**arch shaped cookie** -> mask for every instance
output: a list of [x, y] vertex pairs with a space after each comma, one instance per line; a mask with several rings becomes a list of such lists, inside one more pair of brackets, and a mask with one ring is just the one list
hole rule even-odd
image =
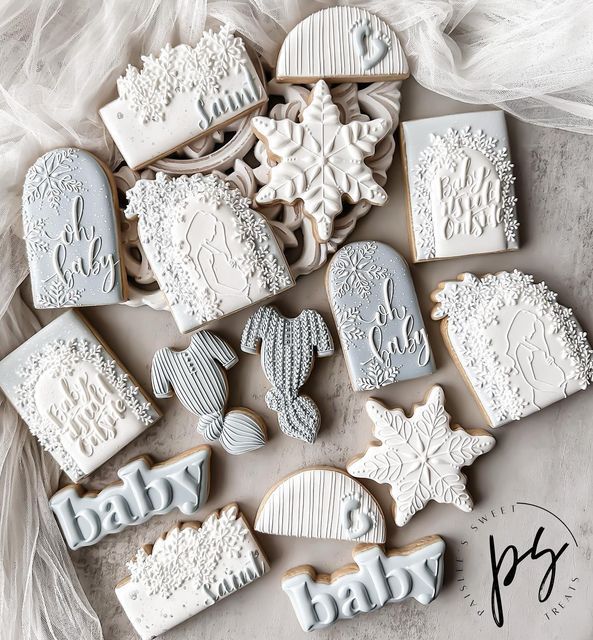
[[362, 82], [384, 81], [403, 79], [409, 77], [409, 67], [403, 50], [395, 33], [383, 19], [361, 8], [348, 6], [336, 6], [318, 11], [299, 23], [286, 37], [278, 55], [276, 70], [276, 79], [281, 82], [311, 82], [322, 79], [339, 82], [345, 81]]
[[306, 468], [292, 473], [281, 480], [269, 490], [262, 500], [255, 518], [254, 530], [269, 534], [353, 541], [360, 543], [384, 543], [386, 534], [384, 516], [378, 502], [363, 485], [342, 470], [332, 467], [324, 466]]

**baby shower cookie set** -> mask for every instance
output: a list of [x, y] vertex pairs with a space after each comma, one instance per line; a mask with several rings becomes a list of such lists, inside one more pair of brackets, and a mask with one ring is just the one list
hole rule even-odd
[[[256, 53], [226, 25], [204, 33], [196, 44], [165, 45], [159, 54], [142, 57], [141, 67], [129, 66], [117, 83], [117, 97], [99, 112], [124, 161], [114, 174], [90, 152], [69, 147], [46, 152], [27, 172], [23, 192], [23, 223], [35, 307], [56, 309], [122, 303], [170, 311], [180, 333], [192, 333], [185, 350], [158, 349], [151, 362], [151, 392], [157, 399], [175, 397], [196, 419], [196, 447], [159, 462], [147, 454], [123, 464], [116, 481], [93, 493], [79, 483], [161, 418], [161, 411], [77, 309], [66, 311], [0, 362], [0, 385], [37, 439], [72, 481], [49, 500], [69, 548], [110, 543], [106, 537], [174, 510], [193, 517], [209, 500], [212, 445], [231, 455], [265, 456], [269, 426], [250, 407], [227, 408], [231, 391], [225, 372], [238, 362], [237, 350], [213, 331], [224, 316], [254, 306], [237, 348], [258, 356], [269, 388], [264, 398], [283, 434], [314, 445], [324, 421], [315, 400], [301, 392], [318, 358], [333, 356], [335, 348], [328, 324], [316, 309], [304, 309], [291, 319], [269, 303], [301, 277], [325, 265], [327, 296], [353, 391], [378, 393], [388, 385], [430, 375], [437, 370], [409, 267], [398, 251], [376, 239], [345, 243], [360, 218], [388, 201], [385, 186], [396, 145], [401, 84], [410, 71], [396, 33], [379, 17], [359, 8], [342, 6], [319, 11], [295, 26], [281, 46], [274, 70], [266, 69]], [[134, 553], [114, 591], [137, 634], [145, 640], [161, 634], [263, 576], [271, 569], [256, 533], [350, 542], [354, 562], [325, 576], [306, 564], [285, 571], [281, 585], [303, 630], [310, 631], [410, 598], [427, 605], [438, 595], [443, 581], [445, 542], [433, 534], [402, 548], [385, 548], [389, 520], [360, 478], [390, 485], [394, 525], [402, 527], [431, 500], [471, 511], [473, 504], [462, 469], [495, 447], [489, 431], [452, 425], [442, 387], [429, 384], [423, 403], [399, 408], [366, 398], [370, 445], [341, 468], [321, 465], [299, 469], [272, 483], [251, 525], [236, 503], [223, 506], [199, 522], [190, 518]], [[544, 284], [517, 270], [485, 275], [464, 274], [435, 288], [433, 313], [451, 355], [491, 428], [518, 420], [588, 386], [593, 378], [592, 350], [576, 318]], [[403, 122], [400, 131], [412, 263], [519, 249], [513, 169], [504, 115], [497, 110]]]

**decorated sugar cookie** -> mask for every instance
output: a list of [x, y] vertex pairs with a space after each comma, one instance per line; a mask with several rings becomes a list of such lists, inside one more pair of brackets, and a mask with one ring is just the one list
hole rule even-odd
[[128, 166], [135, 169], [145, 166], [210, 131], [217, 129], [254, 109], [267, 100], [264, 87], [246, 50], [244, 41], [233, 34], [229, 25], [224, 25], [216, 32], [206, 30], [195, 47], [184, 44], [174, 47], [167, 44], [157, 56], [142, 56], [143, 65], [140, 70], [130, 65], [117, 83], [119, 97], [102, 108], [99, 113]]
[[404, 526], [415, 513], [424, 508], [430, 500], [452, 504], [467, 512], [472, 510], [473, 502], [465, 486], [467, 478], [459, 469], [471, 465], [477, 457], [491, 450], [495, 444], [495, 439], [482, 429], [464, 430], [457, 426], [450, 427], [450, 417], [444, 408], [444, 394], [441, 387], [435, 385], [429, 391], [424, 403], [414, 406], [412, 415], [408, 417], [402, 409], [388, 409], [377, 400], [369, 400], [366, 404], [367, 412], [374, 424], [373, 434], [382, 444], [372, 444], [363, 455], [356, 457], [347, 464], [347, 469], [350, 474], [390, 485], [394, 503], [394, 515], [397, 526]]
[[403, 160], [408, 192], [408, 208], [411, 246], [415, 262], [464, 255], [506, 251], [519, 248], [519, 244], [513, 169], [511, 162], [507, 130], [503, 111], [485, 111], [405, 122], [401, 124]]
[[281, 82], [307, 83], [322, 79], [334, 82], [370, 82], [400, 80], [408, 77], [409, 71], [405, 55], [394, 31], [378, 16], [358, 7], [336, 6], [316, 12], [298, 24], [287, 36], [279, 52], [276, 69], [276, 79]]
[[200, 527], [200, 522], [190, 522], [177, 526], [156, 540], [155, 545], [141, 547], [127, 565], [130, 574], [116, 585], [115, 593], [131, 623], [142, 640], [150, 640], [173, 628], [261, 577], [269, 571], [269, 563], [236, 504], [231, 504], [209, 516]]
[[255, 354], [261, 349], [261, 363], [265, 376], [272, 385], [265, 398], [267, 406], [278, 413], [279, 426], [285, 434], [311, 443], [315, 441], [320, 425], [321, 416], [317, 407], [310, 397], [299, 394], [300, 390], [310, 375], [316, 357], [326, 357], [333, 354], [333, 341], [328, 328], [320, 314], [314, 310], [306, 309], [294, 318], [284, 317], [274, 306], [265, 306], [259, 308], [249, 319], [243, 331], [240, 345], [244, 352]]
[[200, 331], [193, 334], [189, 346], [181, 351], [164, 348], [156, 352], [152, 364], [152, 380], [153, 392], [157, 398], [166, 398], [175, 394], [186, 409], [199, 417], [197, 429], [208, 441], [218, 440], [227, 452], [233, 454], [242, 454], [261, 447], [266, 443], [266, 435], [265, 426], [261, 418], [248, 409], [235, 409], [226, 413], [226, 407], [228, 396], [228, 384], [224, 370], [229, 369], [237, 363], [237, 355], [227, 343], [216, 335], [208, 331]]
[[426, 606], [439, 595], [443, 580], [445, 543], [439, 536], [434, 535], [420, 539], [404, 548], [396, 548], [386, 551], [378, 545], [357, 545], [352, 553], [355, 564], [346, 565], [330, 575], [318, 574], [311, 565], [298, 566], [286, 572], [282, 579], [282, 588], [289, 597], [300, 625], [304, 631], [312, 631], [326, 628], [338, 621], [351, 619], [361, 613], [366, 613], [381, 608], [387, 604], [403, 602], [411, 597]]
[[31, 276], [34, 307], [39, 308], [94, 306], [118, 303], [126, 299], [126, 281], [120, 254], [119, 210], [113, 180], [108, 169], [93, 155], [83, 150], [72, 148], [61, 148], [49, 152], [40, 157], [27, 172], [24, 185], [22, 204], [23, 227]]
[[11, 353], [0, 362], [0, 386], [20, 414], [32, 433], [73, 481], [78, 481], [92, 472], [160, 418], [160, 413], [134, 379], [114, 357], [109, 349], [78, 312], [68, 311], [49, 324]]
[[186, 515], [193, 515], [208, 498], [210, 482], [210, 466], [211, 448], [203, 445], [155, 465], [149, 456], [143, 456], [129, 462], [118, 470], [117, 474], [121, 481], [108, 485], [100, 491], [85, 492], [81, 485], [67, 485], [51, 497], [50, 505], [59, 523], [69, 548], [76, 549], [94, 544], [107, 535], [119, 532], [129, 526], [142, 524], [153, 516], [168, 513], [176, 508]]
[[292, 473], [275, 484], [262, 499], [255, 520], [254, 530], [269, 534], [353, 541], [360, 543], [383, 543], [385, 539], [385, 520], [380, 506], [364, 486], [342, 470], [332, 467], [310, 467]]
[[126, 210], [126, 218], [138, 218], [139, 237], [180, 331], [186, 333], [207, 323], [270, 297], [288, 288], [294, 284], [282, 252], [266, 220], [258, 213], [251, 210], [249, 200], [242, 197], [239, 191], [217, 176], [196, 174], [172, 179], [158, 172], [155, 180], [140, 180], [128, 193], [129, 204]]
[[593, 378], [593, 353], [586, 336], [571, 310], [556, 302], [556, 295], [543, 283], [535, 284], [532, 276], [516, 271], [478, 277], [469, 273], [459, 276], [459, 281], [446, 281], [431, 295], [436, 304], [431, 317], [442, 321], [441, 330], [454, 360], [474, 394], [491, 426], [497, 427], [529, 415], [588, 386]]
[[252, 126], [255, 134], [264, 144], [271, 159], [278, 163], [271, 168], [269, 182], [257, 194], [256, 201], [262, 205], [278, 202], [291, 204], [302, 200], [304, 213], [313, 220], [317, 237], [321, 241], [328, 241], [332, 235], [334, 219], [342, 210], [344, 197], [353, 203], [363, 200], [376, 205], [383, 205], [388, 200], [385, 191], [374, 179], [371, 169], [365, 164], [364, 159], [373, 155], [376, 144], [388, 133], [389, 125], [385, 119], [379, 118], [367, 122], [355, 121], [342, 125], [339, 111], [333, 101], [327, 84], [321, 79], [313, 88], [307, 108], [303, 112], [301, 123], [288, 119], [278, 120], [260, 116], [252, 118]]
[[353, 387], [356, 391], [377, 389], [396, 382], [428, 375], [434, 371], [434, 366], [431, 351], [410, 273], [406, 262], [397, 252], [387, 245], [379, 242], [356, 242], [344, 246], [333, 257], [328, 268], [326, 280], [328, 295]]

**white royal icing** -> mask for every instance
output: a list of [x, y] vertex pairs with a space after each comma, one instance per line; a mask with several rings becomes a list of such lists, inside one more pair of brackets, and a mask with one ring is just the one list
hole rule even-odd
[[460, 281], [447, 281], [432, 296], [438, 303], [433, 311], [433, 319], [446, 319], [446, 333], [450, 347], [494, 428], [531, 414], [588, 386], [593, 378], [593, 353], [586, 336], [571, 310], [556, 302], [556, 294], [543, 283], [535, 284], [532, 276], [516, 270], [480, 277], [465, 273]]
[[187, 332], [281, 292], [294, 284], [282, 252], [265, 218], [250, 209], [250, 202], [236, 189], [217, 176], [200, 174], [171, 178], [158, 172], [155, 180], [140, 180], [128, 193], [129, 204], [126, 210], [127, 218], [139, 217], [138, 233], [150, 263], [169, 304], [174, 318], [181, 332]]
[[262, 500], [255, 519], [255, 529], [268, 534], [355, 541], [361, 543], [381, 543], [385, 541], [385, 519], [379, 505], [365, 487], [341, 470], [329, 467], [318, 467], [298, 471], [282, 479]]

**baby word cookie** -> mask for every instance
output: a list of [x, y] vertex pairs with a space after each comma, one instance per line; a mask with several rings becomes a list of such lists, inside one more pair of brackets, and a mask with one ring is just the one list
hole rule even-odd
[[380, 545], [357, 545], [352, 552], [355, 563], [343, 567], [330, 575], [318, 574], [312, 566], [305, 565], [294, 568], [285, 573], [282, 579], [282, 588], [289, 597], [300, 625], [304, 631], [312, 631], [326, 628], [339, 620], [349, 620], [360, 614], [376, 610], [388, 604], [401, 602], [412, 598], [425, 605], [433, 601], [439, 594], [443, 581], [445, 542], [439, 536], [433, 535], [421, 539], [405, 547], [385, 551]]
[[155, 180], [139, 180], [128, 193], [129, 204], [124, 215], [129, 218], [138, 217], [138, 233], [146, 254], [180, 331], [185, 334], [207, 323], [275, 295], [294, 284], [283, 254], [265, 218], [250, 209], [250, 202], [236, 189], [217, 176], [196, 174], [172, 179], [158, 172]]
[[405, 55], [396, 35], [386, 22], [378, 16], [358, 7], [336, 6], [316, 12], [298, 24], [286, 37], [278, 55], [276, 70], [276, 79], [281, 82], [305, 83], [323, 79], [335, 82], [371, 82], [400, 80], [409, 77], [409, 69]]
[[356, 242], [346, 245], [336, 252], [327, 270], [326, 283], [327, 291], [353, 388], [357, 391], [377, 389], [401, 380], [416, 378], [433, 373], [434, 367], [430, 346], [407, 263], [396, 251], [386, 244], [375, 242]]
[[228, 398], [228, 383], [224, 370], [229, 369], [237, 363], [238, 359], [236, 354], [228, 344], [214, 333], [207, 331], [200, 331], [193, 334], [189, 346], [184, 350], [178, 351], [167, 348], [159, 349], [153, 359], [151, 376], [154, 395], [158, 398], [167, 398], [175, 394], [185, 408], [199, 417], [197, 429], [208, 441], [219, 440], [224, 449], [230, 454], [242, 454], [262, 447], [266, 442], [266, 433], [264, 421], [252, 411], [241, 408], [226, 412], [226, 406]]
[[519, 244], [513, 169], [511, 162], [507, 130], [503, 111], [485, 111], [403, 122], [401, 128], [403, 162], [408, 194], [408, 210], [411, 247], [415, 262], [473, 254], [480, 254], [518, 249]]
[[332, 337], [326, 324], [321, 315], [315, 310], [306, 309], [294, 318], [286, 318], [274, 306], [262, 306], [249, 319], [242, 333], [241, 347], [244, 352], [256, 354], [261, 350], [261, 364], [265, 376], [272, 386], [265, 396], [267, 407], [277, 412], [280, 429], [287, 435], [311, 443], [315, 441], [320, 425], [321, 417], [317, 407], [310, 397], [299, 393], [301, 388], [309, 377], [313, 367], [316, 356], [321, 358], [332, 355], [334, 350]]
[[79, 485], [68, 485], [52, 496], [50, 504], [70, 548], [76, 549], [94, 544], [107, 535], [119, 532], [129, 526], [142, 524], [155, 515], [166, 514], [176, 508], [186, 515], [194, 514], [208, 498], [210, 482], [210, 466], [211, 448], [203, 445], [155, 465], [149, 456], [143, 456], [129, 462], [118, 470], [119, 482], [111, 484], [98, 492], [87, 492]]
[[397, 526], [404, 526], [416, 512], [424, 508], [430, 500], [452, 504], [466, 512], [473, 510], [473, 501], [466, 489], [466, 476], [460, 471], [461, 467], [471, 465], [477, 457], [491, 450], [495, 444], [495, 440], [487, 431], [480, 429], [465, 430], [455, 425], [451, 428], [449, 415], [444, 408], [444, 393], [440, 386], [432, 386], [423, 404], [413, 406], [413, 414], [409, 418], [401, 408], [388, 409], [376, 399], [367, 401], [366, 410], [373, 423], [373, 434], [380, 443], [373, 443], [364, 454], [352, 459], [347, 465], [348, 472], [357, 477], [365, 478], [390, 485], [391, 494], [394, 501], [394, 516]]
[[73, 148], [60, 148], [44, 154], [28, 170], [25, 178], [22, 203], [22, 219], [31, 279], [34, 307], [39, 308], [53, 308], [107, 305], [127, 300], [126, 279], [120, 255], [120, 228], [119, 211], [113, 179], [107, 167], [89, 152]]
[[279, 535], [352, 541], [360, 543], [384, 543], [386, 532], [384, 515], [378, 503], [365, 487], [342, 470], [332, 467], [310, 467], [292, 473], [275, 484], [262, 499], [255, 520], [255, 530], [265, 533]]
[[174, 47], [167, 44], [157, 56], [142, 56], [142, 69], [129, 65], [124, 75], [118, 79], [117, 86], [119, 97], [102, 108], [99, 113], [112, 137], [129, 167], [135, 169], [145, 166], [153, 161], [170, 153], [189, 142], [242, 116], [267, 100], [265, 89], [240, 37], [235, 36], [228, 25], [224, 25], [216, 32], [211, 30], [205, 31], [195, 47], [184, 44]]
[[373, 155], [378, 142], [386, 136], [389, 130], [387, 119], [379, 118], [364, 122], [356, 120], [346, 124], [341, 123], [339, 108], [334, 104], [327, 84], [321, 79], [315, 85], [310, 95], [309, 104], [302, 114], [302, 122], [295, 122], [289, 118], [280, 120], [261, 116], [254, 117], [251, 123], [255, 134], [263, 143], [270, 159], [276, 163], [271, 168], [269, 182], [256, 194], [256, 202], [263, 205], [279, 202], [291, 204], [301, 200], [304, 214], [313, 221], [315, 234], [319, 242], [327, 242], [332, 236], [335, 217], [343, 210], [343, 198], [354, 204], [363, 200], [375, 205], [384, 205], [387, 200], [386, 192], [374, 179], [372, 170], [364, 163], [365, 158]]
[[114, 357], [109, 349], [77, 311], [68, 311], [49, 324], [11, 353], [0, 362], [0, 386], [44, 449], [48, 451], [73, 481], [78, 481], [92, 472], [160, 418], [160, 412], [134, 379]]
[[129, 575], [117, 584], [115, 592], [132, 625], [142, 640], [150, 640], [169, 630], [258, 579], [269, 571], [269, 563], [236, 504], [231, 504], [209, 516], [200, 527], [200, 522], [190, 522], [177, 526], [161, 537], [151, 546], [144, 546], [138, 550], [134, 559], [127, 564]]
[[492, 427], [497, 427], [529, 415], [588, 386], [593, 378], [593, 351], [573, 312], [556, 301], [557, 295], [543, 283], [536, 284], [532, 276], [516, 270], [479, 277], [468, 273], [459, 276], [459, 280], [445, 282], [431, 295], [436, 304], [431, 317], [441, 321], [441, 329], [450, 353]]

